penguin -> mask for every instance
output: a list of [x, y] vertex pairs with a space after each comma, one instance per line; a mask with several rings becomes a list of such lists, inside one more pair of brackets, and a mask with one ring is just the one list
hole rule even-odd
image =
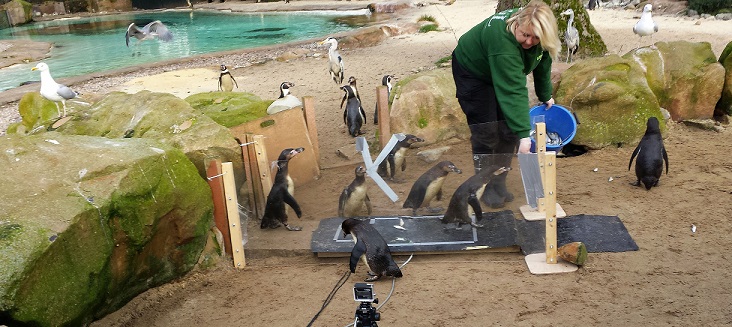
[[406, 170], [406, 162], [405, 158], [406, 150], [413, 144], [419, 142], [424, 142], [424, 140], [412, 134], [406, 134], [405, 138], [401, 141], [397, 142], [388, 155], [385, 160], [380, 163], [377, 172], [380, 176], [394, 180], [394, 178], [396, 167], [401, 167], [401, 171]]
[[667, 153], [664, 146], [658, 120], [655, 116], [647, 119], [647, 128], [645, 133], [641, 140], [633, 152], [629, 162], [628, 171], [631, 167], [634, 159], [637, 155], [635, 169], [637, 180], [630, 184], [634, 186], [641, 186], [641, 181], [647, 190], [657, 185], [660, 178], [663, 172], [663, 165], [665, 161], [666, 173], [668, 175], [668, 160]]
[[299, 231], [303, 228], [288, 225], [285, 203], [289, 205], [295, 212], [299, 219], [302, 215], [300, 207], [294, 197], [294, 184], [288, 173], [288, 164], [291, 159], [305, 150], [301, 147], [299, 148], [292, 148], [284, 149], [279, 156], [276, 163], [278, 168], [272, 187], [267, 198], [265, 209], [260, 228], [262, 229], [269, 228], [277, 228], [283, 225], [290, 231]]
[[[433, 199], [442, 200], [442, 186], [446, 177], [451, 171], [460, 174], [463, 172], [450, 161], [443, 161], [438, 163], [420, 176], [413, 185], [403, 205], [403, 208], [413, 208], [412, 215], [416, 215], [417, 209], [428, 206]], [[435, 212], [442, 211], [439, 207]]]
[[355, 170], [355, 178], [343, 191], [340, 196], [339, 201], [338, 215], [341, 217], [350, 217], [357, 216], [364, 206], [365, 204], [367, 211], [367, 215], [371, 216], [372, 208], [369, 197], [367, 193], [367, 187], [365, 183], [365, 179], [366, 169], [362, 166], [358, 166]]
[[218, 89], [221, 91], [231, 92], [235, 85], [238, 89], [238, 84], [225, 65], [221, 64], [220, 67], [220, 73], [218, 81]]
[[290, 109], [297, 107], [302, 107], [302, 101], [297, 97], [291, 94], [289, 89], [295, 86], [295, 84], [291, 82], [282, 82], [280, 85], [280, 94], [279, 98], [275, 100], [271, 103], [267, 109], [267, 114], [271, 115], [276, 113], [282, 111]]
[[375, 228], [373, 228], [369, 222], [352, 218], [347, 218], [341, 225], [342, 230], [345, 235], [351, 234], [355, 243], [350, 256], [350, 269], [351, 273], [355, 273], [357, 263], [362, 258], [369, 270], [369, 278], [365, 279], [366, 282], [376, 281], [383, 276], [386, 276], [399, 278], [403, 276], [402, 272], [395, 262], [392, 257], [387, 243]]
[[598, 4], [599, 0], [589, 0], [588, 7], [589, 10], [595, 10]]
[[361, 104], [352, 86], [348, 85], [345, 85], [341, 87], [345, 94], [344, 96], [347, 100], [344, 115], [344, 122], [347, 126], [349, 134], [354, 137], [363, 134], [360, 129], [366, 119], [361, 108]]
[[[360, 107], [359, 108], [362, 116], [365, 117], [365, 112], [362, 106], [362, 102], [360, 98], [360, 94], [358, 93], [357, 84], [356, 78], [354, 76], [350, 76], [348, 80], [348, 86], [349, 84], [352, 88], [357, 99], [358, 99]], [[347, 92], [342, 99], [340, 106], [341, 109], [343, 109], [343, 105], [347, 100]], [[347, 110], [344, 110], [343, 114], [344, 118], [344, 122], [346, 120], [347, 112]], [[364, 119], [364, 124], [366, 121], [364, 117]]]
[[[390, 97], [392, 86], [391, 82], [394, 77], [393, 75], [384, 75], [382, 78], [382, 85], [387, 86], [387, 99]], [[375, 108], [374, 120], [374, 124], [378, 126], [378, 103]]]
[[505, 167], [489, 166], [482, 169], [477, 174], [470, 177], [458, 187], [452, 196], [445, 214], [440, 221], [445, 224], [453, 223], [457, 223], [457, 230], [463, 224], [469, 224], [474, 227], [479, 228], [483, 226], [471, 221], [469, 209], [472, 208], [475, 214], [476, 222], [482, 220], [482, 211], [479, 200], [486, 185], [495, 177], [509, 171], [511, 167]]

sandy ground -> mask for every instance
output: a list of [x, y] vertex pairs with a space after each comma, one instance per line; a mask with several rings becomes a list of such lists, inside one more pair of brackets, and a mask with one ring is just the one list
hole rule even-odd
[[[591, 253], [586, 265], [573, 273], [548, 276], [530, 275], [521, 253], [478, 253], [417, 255], [403, 269], [404, 277], [397, 280], [393, 295], [381, 309], [381, 326], [718, 326], [732, 325], [732, 262], [727, 250], [732, 247], [731, 227], [732, 169], [726, 148], [732, 140], [732, 131], [711, 132], [671, 123], [665, 142], [670, 158], [670, 173], [662, 177], [660, 186], [649, 191], [628, 185], [636, 176], [626, 168], [633, 147], [602, 149], [578, 157], [558, 159], [558, 200], [567, 214], [618, 215], [641, 250], [621, 253]], [[302, 232], [289, 232], [283, 229], [260, 231], [254, 220], [249, 221], [247, 268], [236, 271], [227, 261], [210, 270], [193, 272], [184, 278], [141, 294], [120, 310], [94, 323], [93, 326], [305, 326], [314, 317], [335, 284], [347, 269], [347, 258], [317, 258], [306, 250], [266, 251], [268, 244], [294, 244], [297, 249], [309, 249], [311, 233], [321, 219], [336, 216], [338, 194], [352, 179], [354, 166], [336, 156], [335, 151], [354, 142], [346, 133], [338, 107], [341, 93], [327, 75], [325, 58], [311, 57], [282, 62], [274, 61], [232, 69], [242, 91], [252, 92], [264, 98], [276, 98], [280, 81], [295, 82], [294, 95], [313, 95], [316, 100], [317, 121], [323, 166], [322, 179], [297, 188], [296, 196], [304, 211], [303, 218], [290, 220], [304, 227]], [[434, 66], [435, 61], [450, 54], [458, 36], [494, 12], [495, 1], [459, 0], [449, 7], [439, 4], [413, 8], [399, 18], [411, 21], [424, 14], [435, 17], [444, 31], [394, 37], [374, 47], [342, 50], [347, 76], [357, 76], [366, 112], [373, 114], [374, 90], [384, 73], [402, 77]], [[732, 22], [656, 16], [660, 29], [652, 41], [709, 41], [717, 57], [731, 39]], [[181, 95], [216, 90], [216, 64], [211, 64], [192, 70], [170, 71], [165, 83], [149, 83], [160, 75], [126, 79], [114, 89], [133, 92], [142, 88]], [[612, 53], [623, 54], [639, 44], [649, 45], [651, 40], [639, 40], [631, 31], [639, 12], [603, 9], [590, 12], [591, 19]], [[366, 277], [363, 266], [356, 271], [312, 326], [344, 326], [352, 322], [357, 303], [352, 300], [352, 285]], [[444, 157], [470, 173], [472, 169], [466, 143], [454, 143]], [[369, 182], [375, 214], [396, 213], [402, 202], [391, 203]], [[430, 166], [415, 157], [416, 149], [408, 159], [409, 169], [398, 176], [410, 182]], [[375, 282], [376, 293], [383, 303], [392, 286], [389, 280]], [[452, 175], [444, 187], [448, 196], [467, 175]], [[402, 200], [406, 196], [412, 183], [390, 183]], [[511, 174], [510, 187], [519, 194], [517, 174]], [[508, 208], [515, 209], [523, 201], [520, 195]], [[368, 124], [364, 130], [372, 135], [375, 126]], [[554, 67], [561, 71], [568, 65], [559, 63]], [[396, 261], [403, 262], [407, 256], [398, 256]]]

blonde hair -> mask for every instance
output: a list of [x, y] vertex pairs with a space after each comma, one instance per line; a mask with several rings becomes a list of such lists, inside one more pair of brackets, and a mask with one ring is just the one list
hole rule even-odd
[[540, 0], [531, 0], [526, 6], [515, 13], [507, 20], [507, 28], [510, 32], [518, 25], [531, 25], [534, 35], [539, 38], [541, 47], [548, 52], [552, 59], [556, 60], [561, 47], [556, 19], [551, 9], [547, 4]]

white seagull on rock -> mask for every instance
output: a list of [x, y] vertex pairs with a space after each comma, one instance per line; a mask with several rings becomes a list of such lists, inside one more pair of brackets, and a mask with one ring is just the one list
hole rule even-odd
[[639, 20], [633, 28], [633, 32], [641, 37], [646, 36], [651, 36], [651, 43], [652, 41], [652, 34], [658, 31], [658, 25], [653, 21], [652, 16], [652, 4], [646, 4], [643, 9], [643, 11]]
[[577, 52], [579, 45], [579, 34], [577, 29], [573, 26], [574, 16], [574, 11], [570, 8], [560, 14], [562, 16], [568, 15], [569, 17], [567, 24], [567, 28], [564, 35], [564, 40], [567, 47], [567, 62], [570, 62], [573, 55]]
[[337, 49], [338, 43], [336, 39], [332, 37], [328, 37], [328, 38], [318, 44], [329, 44], [330, 46], [328, 53], [329, 59], [329, 71], [332, 78], [335, 83], [339, 85], [343, 82], [344, 76], [344, 65], [343, 60]]
[[[66, 86], [55, 82], [50, 73], [48, 65], [45, 63], [41, 62], [31, 69], [34, 71], [39, 70], [41, 75], [41, 83], [40, 94], [45, 98], [56, 103], [57, 109], [60, 117], [66, 117], [66, 110], [65, 101], [75, 98], [78, 94]], [[63, 106], [63, 116], [58, 106], [58, 102], [61, 102]]]

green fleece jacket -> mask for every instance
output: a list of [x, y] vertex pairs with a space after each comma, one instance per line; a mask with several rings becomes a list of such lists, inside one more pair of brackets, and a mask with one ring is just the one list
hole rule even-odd
[[548, 53], [538, 45], [526, 50], [519, 44], [512, 32], [507, 31], [506, 20], [519, 9], [510, 9], [491, 16], [462, 35], [454, 51], [458, 63], [475, 76], [493, 85], [499, 105], [510, 129], [520, 137], [529, 137], [531, 126], [528, 109], [528, 90], [526, 86], [526, 75], [533, 72], [535, 92], [540, 101], [545, 102], [552, 98], [551, 68], [552, 60]]

